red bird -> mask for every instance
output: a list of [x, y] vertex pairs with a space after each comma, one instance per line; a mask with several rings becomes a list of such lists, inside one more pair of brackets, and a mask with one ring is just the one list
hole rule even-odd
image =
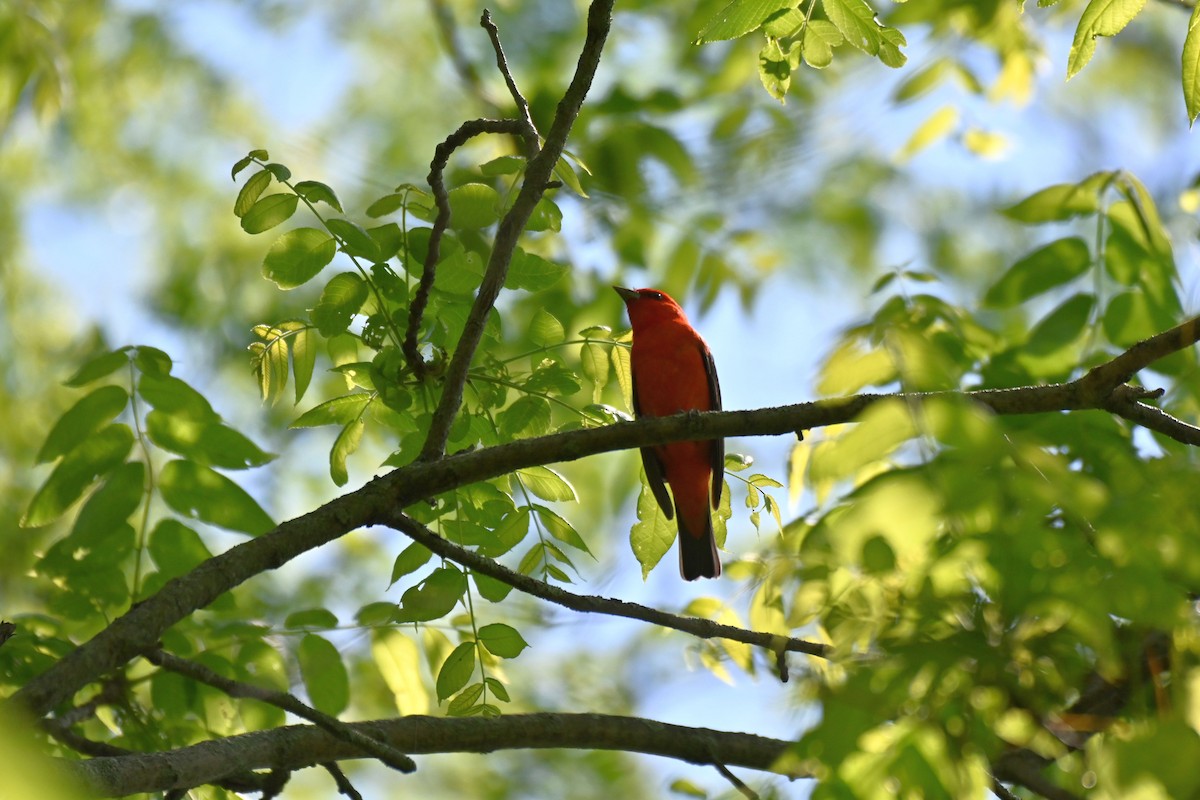
[[[701, 335], [691, 327], [679, 305], [668, 294], [651, 288], [633, 289], [614, 287], [626, 304], [633, 330], [631, 361], [634, 415], [657, 418], [691, 410], [706, 411], [721, 409], [721, 396], [713, 358]], [[723, 485], [724, 440], [673, 443], [640, 449], [648, 484], [668, 520], [678, 516], [680, 571], [685, 580], [717, 577], [721, 571], [710, 511], [719, 507]]]

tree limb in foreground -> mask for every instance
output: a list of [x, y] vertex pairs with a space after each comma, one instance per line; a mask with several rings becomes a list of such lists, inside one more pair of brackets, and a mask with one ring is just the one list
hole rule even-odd
[[[697, 764], [719, 764], [772, 771], [791, 743], [756, 735], [687, 727], [645, 719], [598, 714], [539, 714], [506, 715], [494, 718], [446, 718], [418, 716], [348, 724], [365, 736], [383, 741], [402, 752], [416, 754], [461, 752], [488, 753], [499, 750], [560, 748], [627, 751], [667, 757]], [[297, 770], [322, 763], [363, 757], [363, 750], [314, 726], [295, 725], [204, 742], [166, 752], [61, 762], [62, 769], [84, 785], [89, 794], [106, 797], [194, 788], [254, 769]], [[793, 778], [809, 776], [793, 769], [784, 773]]]

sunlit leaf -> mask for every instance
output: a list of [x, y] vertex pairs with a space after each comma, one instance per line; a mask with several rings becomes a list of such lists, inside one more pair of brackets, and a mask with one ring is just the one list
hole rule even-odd
[[515, 628], [503, 623], [492, 623], [479, 628], [478, 633], [479, 640], [492, 654], [502, 658], [515, 658], [529, 645]]
[[277, 193], [259, 199], [241, 216], [241, 226], [247, 233], [254, 234], [263, 232], [279, 225], [288, 220], [296, 210], [299, 199], [295, 194], [285, 193]]
[[738, 38], [755, 30], [774, 15], [785, 11], [795, 5], [795, 0], [733, 0], [705, 23], [694, 42], [698, 45], [723, 40]]
[[336, 255], [337, 247], [336, 240], [326, 232], [312, 228], [298, 228], [287, 232], [274, 242], [264, 259], [262, 270], [263, 276], [283, 289], [292, 289], [302, 285], [317, 275]]
[[475, 652], [476, 644], [473, 640], [459, 644], [450, 654], [438, 672], [436, 683], [437, 698], [439, 702], [453, 695], [460, 690], [467, 684], [474, 672], [475, 666]]
[[1096, 45], [1095, 39], [1100, 36], [1111, 37], [1117, 34], [1140, 13], [1145, 4], [1145, 0], [1090, 0], [1078, 23], [1068, 59], [1067, 78], [1073, 77], [1090, 61], [1095, 51]]

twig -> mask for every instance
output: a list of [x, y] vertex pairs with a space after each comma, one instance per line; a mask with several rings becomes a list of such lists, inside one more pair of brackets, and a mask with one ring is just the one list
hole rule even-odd
[[437, 264], [440, 259], [440, 244], [451, 219], [451, 210], [443, 179], [444, 170], [452, 153], [472, 138], [478, 135], [504, 133], [524, 136], [525, 130], [522, 122], [514, 120], [475, 119], [464, 123], [435, 148], [428, 180], [438, 211], [432, 227], [422, 274], [409, 309], [409, 320], [403, 347], [404, 353], [410, 367], [419, 379], [426, 374], [426, 365], [419, 351], [418, 335], [423, 316], [435, 278]]
[[332, 735], [358, 747], [394, 769], [404, 773], [415, 772], [416, 766], [412, 759], [385, 743], [371, 738], [337, 719], [306, 705], [292, 695], [226, 678], [203, 665], [174, 655], [162, 649], [146, 651], [145, 656], [151, 663], [216, 688], [232, 697], [258, 700], [275, 706], [312, 722]]
[[352, 800], [363, 800], [361, 795], [352, 784], [336, 762], [325, 762], [320, 765], [333, 777], [337, 789], [340, 794], [344, 795]]
[[706, 639], [721, 638], [758, 646], [777, 652], [784, 651], [799, 652], [819, 657], [829, 657], [831, 648], [823, 644], [735, 627], [696, 617], [684, 617], [634, 603], [608, 598], [575, 594], [512, 570], [489, 558], [449, 542], [419, 522], [393, 508], [380, 522], [401, 531], [430, 550], [443, 557], [500, 581], [522, 592], [579, 612], [604, 614], [643, 621]]
[[733, 785], [733, 787], [749, 800], [760, 800], [759, 795], [739, 778], [723, 764], [718, 761], [714, 760], [713, 765], [717, 771]]
[[426, 462], [436, 460], [444, 454], [451, 426], [460, 408], [470, 366], [482, 336], [487, 318], [502, 288], [518, 241], [536, 205], [542, 197], [593, 80], [610, 27], [614, 0], [593, 0], [589, 9], [586, 39], [572, 80], [558, 105], [554, 119], [543, 146], [529, 162], [516, 200], [500, 222], [483, 280], [447, 370], [442, 394], [432, 419], [429, 433], [418, 459]]
[[7, 621], [0, 621], [0, 646], [7, 642], [16, 632], [16, 626], [14, 623]]
[[538, 135], [527, 101], [518, 88], [508, 65], [499, 36], [499, 32], [491, 17], [489, 10], [484, 9], [479, 23], [487, 31], [495, 52], [497, 67], [504, 78], [508, 89], [517, 107], [520, 119], [526, 129], [521, 138], [524, 144], [526, 157], [532, 159], [538, 152]]
[[992, 792], [1001, 800], [1020, 800], [997, 779], [993, 779], [992, 786]]

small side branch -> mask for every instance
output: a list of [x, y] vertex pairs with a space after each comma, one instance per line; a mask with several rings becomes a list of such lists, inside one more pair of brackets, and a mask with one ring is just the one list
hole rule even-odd
[[470, 569], [498, 580], [522, 592], [579, 612], [598, 613], [637, 620], [686, 633], [704, 639], [721, 638], [758, 646], [777, 653], [784, 651], [797, 652], [824, 658], [830, 657], [830, 649], [827, 645], [734, 627], [699, 618], [679, 616], [630, 602], [595, 596], [578, 595], [509, 569], [489, 558], [451, 543], [422, 524], [398, 511], [393, 511], [379, 522], [401, 531], [435, 553]]
[[148, 661], [160, 667], [185, 676], [218, 689], [232, 697], [258, 700], [285, 710], [311, 722], [336, 737], [361, 749], [364, 753], [375, 757], [388, 766], [403, 773], [415, 772], [416, 766], [412, 759], [387, 744], [365, 735], [356, 729], [303, 703], [292, 695], [225, 678], [201, 664], [176, 656], [161, 649], [155, 649], [144, 654]]
[[425, 376], [427, 366], [419, 351], [419, 331], [423, 316], [436, 275], [436, 267], [440, 257], [440, 244], [451, 219], [451, 209], [443, 178], [444, 170], [452, 153], [472, 138], [484, 134], [505, 134], [524, 135], [523, 122], [512, 120], [475, 119], [464, 123], [435, 148], [428, 179], [438, 212], [433, 224], [421, 278], [409, 309], [409, 320], [403, 347], [403, 351], [410, 367], [418, 378]]
[[518, 109], [520, 121], [524, 124], [526, 129], [521, 138], [524, 144], [526, 157], [532, 159], [538, 152], [538, 135], [527, 101], [517, 86], [509, 66], [499, 38], [499, 32], [491, 17], [489, 10], [485, 9], [482, 14], [480, 24], [486, 30], [495, 51], [497, 67], [504, 78], [508, 89]]

